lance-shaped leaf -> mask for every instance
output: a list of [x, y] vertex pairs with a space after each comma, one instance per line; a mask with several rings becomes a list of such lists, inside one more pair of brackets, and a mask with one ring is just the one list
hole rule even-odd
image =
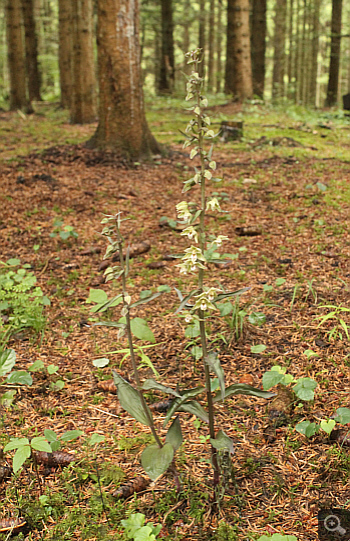
[[336, 415], [335, 420], [341, 424], [346, 424], [350, 423], [350, 409], [348, 408], [338, 408], [336, 411]]
[[229, 454], [234, 454], [234, 450], [233, 441], [221, 430], [219, 430], [215, 438], [215, 439], [210, 438], [211, 445], [217, 450], [227, 450], [231, 453]]
[[189, 294], [182, 298], [181, 302], [178, 308], [175, 313], [175, 314], [179, 313], [182, 309], [186, 307], [187, 303], [191, 297], [192, 298], [198, 292], [197, 288], [196, 290], [192, 290]]
[[[24, 445], [20, 447], [19, 447], [16, 452], [13, 458], [13, 472], [16, 473], [22, 466], [26, 459], [30, 457], [31, 455], [31, 449], [29, 445]], [[51, 447], [50, 450], [51, 452]]]
[[152, 331], [151, 330], [148, 326], [146, 321], [141, 318], [137, 317], [133, 319], [132, 319], [130, 325], [131, 323], [131, 328], [132, 334], [141, 340], [145, 340], [154, 343], [156, 341]]
[[16, 354], [14, 350], [12, 349], [8, 349], [0, 353], [0, 375], [1, 377], [5, 376], [8, 372], [10, 372], [14, 365], [15, 365], [16, 359]]
[[177, 450], [181, 445], [183, 441], [183, 439], [179, 417], [177, 416], [172, 423], [166, 435], [166, 443], [170, 443], [172, 446], [174, 450], [175, 453]]
[[46, 439], [46, 438], [42, 436], [40, 436], [32, 438], [31, 443], [31, 447], [36, 450], [51, 453], [52, 449], [49, 443]]
[[178, 409], [177, 407], [177, 411], [186, 412], [194, 415], [200, 419], [204, 422], [209, 423], [209, 418], [207, 413], [201, 405], [196, 401], [191, 400], [193, 401], [184, 402]]
[[165, 393], [166, 394], [171, 394], [177, 397], [181, 397], [181, 396], [178, 392], [171, 388], [163, 385], [152, 378], [145, 380], [142, 387], [145, 390], [157, 390]]
[[126, 270], [125, 274], [126, 278], [129, 274], [130, 266], [130, 254], [131, 248], [129, 244], [127, 247], [125, 259], [125, 270]]
[[167, 470], [173, 459], [174, 451], [173, 447], [170, 443], [166, 443], [163, 447], [159, 448], [156, 444], [151, 445], [145, 448], [141, 456], [141, 463], [145, 471], [153, 481], [154, 481]]
[[117, 392], [121, 407], [125, 410], [135, 419], [141, 423], [150, 427], [150, 423], [149, 419], [152, 419], [152, 415], [146, 403], [145, 406], [150, 417], [148, 417], [141, 401], [140, 395], [136, 389], [135, 389], [125, 380], [114, 371], [113, 372], [113, 378], [115, 383], [117, 387]]
[[110, 327], [123, 328], [127, 327], [125, 323], [116, 322], [102, 321], [101, 322], [97, 322], [92, 325], [95, 326], [103, 326]]
[[214, 301], [215, 302], [221, 301], [221, 300], [235, 296], [240, 295], [244, 293], [250, 289], [251, 288], [247, 287], [236, 291], [223, 293], [218, 294], [215, 298]]
[[185, 409], [181, 409], [182, 405], [187, 401], [201, 393], [205, 390], [205, 387], [200, 386], [195, 388], [186, 390], [185, 391], [181, 391], [180, 396], [175, 399], [172, 403], [168, 411], [164, 421], [163, 426], [167, 426], [166, 425], [172, 416], [174, 412], [179, 411], [189, 411]]
[[205, 358], [206, 363], [211, 369], [214, 372], [218, 379], [220, 386], [221, 394], [224, 398], [225, 396], [225, 383], [224, 372], [219, 359], [218, 354], [214, 352], [210, 352]]
[[130, 308], [135, 307], [139, 305], [147, 303], [151, 301], [160, 296], [163, 292], [158, 292], [141, 299], [140, 299], [137, 301], [136, 301], [130, 305]]
[[[244, 395], [257, 397], [262, 398], [269, 398], [275, 396], [275, 393], [267, 392], [269, 391], [264, 391], [247, 384], [243, 384], [237, 383], [239, 384], [234, 384], [226, 388], [225, 393], [225, 398], [232, 395], [240, 394]], [[221, 390], [214, 396], [213, 402], [215, 403], [222, 399]]]

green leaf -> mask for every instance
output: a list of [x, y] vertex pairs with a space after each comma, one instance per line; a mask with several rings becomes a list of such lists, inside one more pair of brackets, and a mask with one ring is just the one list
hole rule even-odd
[[126, 532], [125, 532], [128, 538], [133, 539], [136, 532], [137, 531], [143, 526], [145, 519], [145, 515], [141, 513], [133, 513], [125, 520], [121, 520], [121, 525], [125, 528]]
[[203, 351], [202, 347], [198, 346], [193, 346], [190, 351], [191, 351], [191, 355], [197, 360], [201, 359], [203, 355]]
[[58, 391], [63, 389], [65, 385], [64, 381], [62, 380], [58, 380], [55, 382], [51, 382], [50, 385], [50, 389], [54, 391]]
[[16, 390], [10, 390], [6, 392], [0, 397], [0, 402], [3, 407], [8, 408], [12, 405], [14, 399], [15, 393], [16, 395]]
[[316, 185], [320, 191], [325, 191], [327, 190], [327, 186], [321, 182], [317, 182]]
[[143, 319], [137, 317], [131, 320], [131, 330], [134, 336], [136, 336], [138, 339], [148, 341], [152, 343], [155, 343], [155, 338], [152, 331], [151, 330], [148, 326], [147, 322]]
[[348, 408], [343, 408], [341, 407], [336, 410], [336, 415], [335, 420], [341, 424], [346, 424], [350, 423], [350, 409]]
[[51, 447], [46, 438], [42, 436], [32, 438], [30, 443], [31, 447], [36, 450], [51, 453], [52, 451]]
[[279, 383], [285, 378], [284, 374], [273, 370], [272, 370], [265, 372], [263, 375], [262, 381], [263, 385], [263, 389], [267, 391]]
[[108, 296], [106, 292], [104, 290], [100, 289], [90, 289], [89, 291], [89, 295], [86, 302], [93, 302], [98, 304], [102, 304], [108, 301]]
[[204, 409], [197, 401], [192, 400], [184, 403], [176, 409], [176, 411], [185, 412], [189, 413], [196, 416], [197, 417], [201, 420], [207, 423], [209, 423], [209, 418], [207, 413]]
[[297, 537], [296, 537], [292, 535], [287, 535], [275, 533], [275, 534], [267, 536], [268, 535], [263, 535], [259, 537], [257, 541], [298, 541]]
[[12, 349], [8, 349], [0, 353], [0, 377], [4, 376], [11, 371], [16, 362], [16, 354], [14, 350]]
[[181, 396], [178, 392], [171, 388], [163, 385], [155, 380], [151, 378], [146, 380], [145, 381], [142, 386], [142, 389], [147, 390], [158, 390], [165, 393], [166, 394], [171, 394], [177, 397], [181, 397]]
[[155, 444], [146, 447], [142, 453], [141, 458], [141, 463], [145, 471], [153, 481], [154, 481], [167, 470], [172, 461], [174, 454], [174, 449], [170, 443], [166, 443], [161, 449]]
[[45, 367], [45, 365], [43, 361], [41, 360], [37, 360], [27, 369], [32, 372], [42, 371]]
[[55, 441], [50, 443], [50, 444], [52, 451], [53, 452], [58, 451], [60, 449], [61, 445], [60, 441], [58, 440]]
[[147, 525], [142, 527], [135, 533], [134, 537], [134, 541], [154, 541], [156, 540], [156, 536], [152, 534], [152, 528]]
[[157, 290], [162, 293], [167, 293], [171, 292], [171, 288], [167, 285], [162, 285], [158, 286]]
[[273, 290], [273, 286], [266, 284], [264, 284], [263, 289], [264, 292], [269, 292]]
[[283, 278], [277, 278], [275, 281], [276, 286], [280, 286], [284, 284], [287, 281]]
[[146, 406], [149, 415], [149, 418], [146, 414], [143, 407], [138, 391], [135, 389], [125, 380], [114, 371], [113, 372], [113, 378], [117, 388], [118, 397], [120, 402], [121, 407], [125, 410], [135, 419], [146, 426], [150, 426], [149, 419], [153, 417], [147, 405]]
[[49, 429], [45, 429], [44, 431], [44, 435], [47, 441], [51, 443], [57, 441], [57, 434], [53, 431]]
[[257, 326], [262, 326], [266, 321], [266, 317], [264, 313], [260, 312], [253, 312], [249, 315], [248, 320], [252, 325]]
[[232, 312], [233, 308], [233, 306], [231, 302], [226, 302], [220, 305], [219, 306], [220, 315], [223, 317], [226, 316]]
[[89, 446], [93, 446], [102, 442], [105, 440], [105, 436], [102, 435], [97, 433], [93, 433], [88, 440], [88, 444]]
[[51, 364], [47, 366], [47, 371], [49, 375], [51, 375], [55, 373], [59, 370], [59, 367], [57, 365]]
[[15, 371], [8, 375], [6, 382], [10, 384], [15, 384], [28, 385], [28, 386], [32, 385], [33, 380], [32, 379], [31, 375], [26, 371]]
[[328, 434], [330, 434], [334, 428], [336, 424], [336, 421], [333, 419], [329, 419], [328, 421], [326, 420], [321, 420], [320, 425], [321, 429], [325, 431]]
[[185, 330], [185, 337], [188, 338], [195, 338], [199, 336], [200, 334], [200, 330], [199, 321], [195, 321], [194, 323], [187, 326]]
[[241, 295], [242, 294], [250, 289], [250, 287], [246, 287], [232, 292], [222, 293], [219, 294], [215, 297], [214, 302], [222, 301], [221, 300], [235, 296]]
[[305, 401], [309, 401], [314, 399], [314, 390], [317, 386], [317, 382], [314, 380], [310, 378], [299, 378], [296, 384], [293, 388], [293, 390], [298, 398]]
[[229, 454], [234, 454], [234, 450], [233, 441], [221, 430], [219, 430], [215, 438], [215, 439], [210, 438], [210, 441], [213, 447], [218, 450], [227, 450], [231, 453]]
[[311, 421], [303, 421], [299, 423], [298, 423], [295, 428], [297, 432], [301, 433], [307, 437], [311, 437], [317, 433], [319, 427], [314, 423], [309, 422]]
[[177, 450], [181, 445], [183, 441], [183, 438], [179, 418], [177, 415], [173, 421], [167, 432], [166, 437], [166, 443], [170, 443], [172, 446], [174, 450], [175, 453]]
[[261, 344], [257, 344], [259, 345], [251, 346], [251, 352], [257, 354], [261, 353], [266, 350], [266, 345]]
[[102, 368], [108, 365], [110, 361], [109, 360], [108, 358], [99, 358], [94, 360], [93, 359], [92, 363], [95, 367]]
[[198, 291], [197, 289], [193, 290], [187, 295], [184, 298], [181, 292], [176, 287], [175, 290], [177, 293], [181, 301], [179, 306], [175, 312], [175, 314], [179, 313], [183, 308], [185, 308], [188, 302]]
[[83, 431], [79, 430], [72, 430], [64, 432], [60, 438], [60, 440], [65, 442], [72, 441], [83, 435]]
[[[13, 469], [14, 473], [18, 473], [16, 472], [21, 468], [25, 461], [25, 460], [31, 456], [31, 449], [29, 445], [23, 445], [18, 448], [13, 458]], [[50, 451], [51, 453], [51, 449], [50, 447]]]
[[224, 398], [225, 394], [225, 377], [224, 372], [222, 367], [217, 353], [213, 352], [211, 352], [206, 356], [205, 361], [206, 363], [216, 375], [219, 381], [220, 386], [221, 394]]
[[[270, 398], [276, 395], [275, 394], [264, 390], [264, 391], [247, 384], [240, 383], [234, 384], [226, 388], [225, 393], [225, 398], [232, 395], [240, 394], [250, 396], [254, 396], [260, 398]], [[214, 396], [213, 402], [215, 403], [222, 399], [221, 396], [221, 390]]]
[[8, 444], [4, 447], [4, 452], [10, 451], [26, 445], [29, 445], [29, 441], [28, 438], [24, 438], [26, 437], [22, 438], [12, 438]]
[[149, 302], [160, 296], [162, 293], [160, 292], [158, 292], [151, 295], [141, 299], [131, 304], [130, 303], [130, 308], [138, 306]]
[[6, 264], [9, 266], [16, 266], [20, 265], [20, 259], [16, 258], [12, 258], [8, 260], [7, 259]]

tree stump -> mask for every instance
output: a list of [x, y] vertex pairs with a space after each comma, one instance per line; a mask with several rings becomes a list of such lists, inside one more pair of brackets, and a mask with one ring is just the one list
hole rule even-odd
[[243, 121], [223, 121], [221, 123], [220, 134], [220, 138], [222, 142], [232, 141], [236, 140], [240, 140], [243, 136]]

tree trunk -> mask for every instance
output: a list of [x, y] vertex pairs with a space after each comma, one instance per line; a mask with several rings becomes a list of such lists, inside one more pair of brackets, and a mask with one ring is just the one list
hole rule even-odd
[[29, 101], [34, 100], [41, 101], [40, 89], [41, 83], [41, 75], [39, 71], [38, 60], [38, 44], [34, 14], [34, 4], [33, 0], [22, 0], [22, 8], [25, 33], [25, 52]]
[[204, 77], [205, 75], [205, 44], [206, 46], [205, 39], [206, 13], [205, 9], [206, 5], [206, 0], [199, 0], [199, 17], [198, 40], [198, 46], [202, 51], [202, 60], [198, 67], [199, 76]]
[[209, 25], [208, 48], [208, 77], [207, 88], [209, 92], [213, 92], [214, 82], [214, 55], [215, 43], [214, 39], [215, 21], [215, 0], [210, 0], [209, 15]]
[[137, 0], [98, 0], [98, 54], [100, 99], [99, 112], [99, 124], [95, 134], [89, 143], [90, 147], [113, 150], [119, 154], [121, 158], [136, 161], [153, 153], [159, 153], [159, 147], [149, 130], [146, 120], [144, 109], [141, 75], [139, 40], [139, 6]]
[[233, 95], [234, 99], [241, 101], [251, 98], [253, 94], [250, 44], [249, 9], [249, 0], [228, 0], [227, 9], [227, 48], [226, 61], [225, 84], [225, 92]]
[[252, 4], [251, 37], [252, 74], [253, 80], [253, 91], [255, 95], [262, 99], [264, 95], [265, 73], [266, 34], [267, 23], [266, 22], [266, 18], [267, 0], [253, 0]]
[[173, 15], [172, 0], [161, 0], [162, 45], [161, 50], [160, 77], [159, 75], [158, 91], [161, 93], [170, 93], [174, 90], [175, 74], [174, 51], [173, 28]]
[[216, 91], [217, 93], [221, 92], [221, 88], [223, 76], [222, 71], [222, 61], [221, 57], [222, 53], [222, 2], [219, 0], [217, 7], [217, 24], [216, 29], [217, 33], [216, 38]]
[[327, 89], [326, 106], [329, 107], [336, 105], [338, 92], [338, 83], [340, 60], [341, 38], [342, 3], [342, 0], [332, 0], [332, 10], [331, 33], [331, 42], [330, 61], [328, 85]]
[[74, 0], [72, 3], [72, 23], [73, 49], [72, 72], [73, 91], [70, 109], [72, 123], [77, 123], [82, 124], [92, 122], [96, 120], [96, 85], [93, 48], [92, 6], [92, 0]]
[[59, 69], [60, 79], [61, 101], [61, 107], [69, 109], [71, 104], [72, 88], [72, 53], [73, 49], [72, 42], [72, 4], [71, 0], [59, 0], [58, 4], [59, 10]]
[[286, 0], [276, 0], [275, 9], [275, 18], [274, 41], [273, 77], [272, 78], [272, 98], [277, 99], [283, 97], [284, 93], [284, 84], [285, 62], [285, 47], [286, 25], [287, 4]]
[[8, 62], [10, 81], [10, 110], [24, 109], [28, 112], [31, 112], [30, 104], [27, 98], [26, 85], [25, 59], [24, 52], [22, 17], [21, 4], [20, 0], [8, 0], [6, 8], [7, 24], [7, 40]]

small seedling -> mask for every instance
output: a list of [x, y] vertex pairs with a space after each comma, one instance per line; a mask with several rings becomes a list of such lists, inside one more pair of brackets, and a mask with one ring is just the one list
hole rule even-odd
[[317, 382], [311, 378], [300, 378], [296, 379], [290, 374], [286, 374], [286, 368], [277, 365], [272, 367], [269, 371], [265, 372], [263, 376], [263, 389], [268, 390], [278, 384], [281, 384], [286, 386], [292, 383], [295, 385], [291, 388], [299, 399], [305, 401], [310, 401], [314, 399], [314, 391], [317, 386]]
[[152, 522], [148, 522], [145, 526], [144, 524], [145, 520], [145, 515], [141, 513], [136, 513], [130, 515], [127, 520], [122, 520], [121, 523], [125, 529], [125, 533], [128, 539], [134, 539], [134, 541], [155, 541], [162, 527], [160, 524], [155, 526]]

